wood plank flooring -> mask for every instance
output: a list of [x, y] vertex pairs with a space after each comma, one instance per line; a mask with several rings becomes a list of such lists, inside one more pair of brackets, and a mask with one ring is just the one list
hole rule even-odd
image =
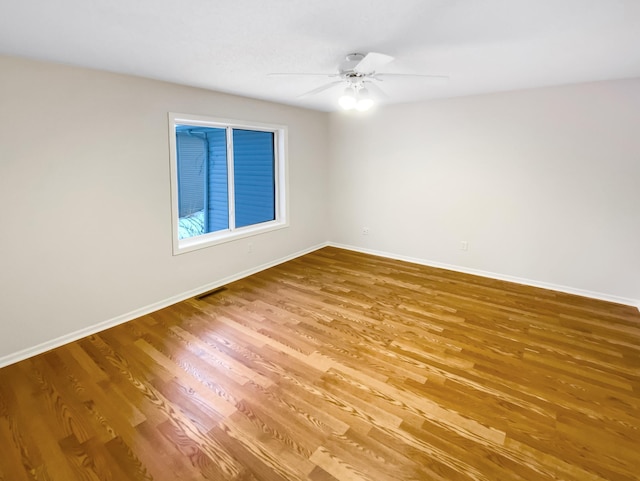
[[640, 470], [640, 314], [629, 307], [331, 248], [326, 248], [234, 283], [207, 298], [189, 300], [0, 370], [0, 481], [256, 480], [371, 481], [402, 480], [521, 480], [638, 481]]

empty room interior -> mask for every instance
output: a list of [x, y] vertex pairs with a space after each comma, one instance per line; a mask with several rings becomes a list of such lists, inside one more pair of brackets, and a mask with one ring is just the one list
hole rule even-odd
[[284, 481], [499, 480], [638, 481], [640, 472], [640, 2], [633, 0], [432, 0], [364, 1], [126, 1], [27, 0], [0, 3], [0, 322], [0, 481], [120, 481], [145, 480]]

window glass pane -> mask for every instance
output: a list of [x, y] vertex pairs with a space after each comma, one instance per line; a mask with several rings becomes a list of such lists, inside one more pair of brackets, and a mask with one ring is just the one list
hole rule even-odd
[[178, 157], [178, 187], [179, 217], [183, 218], [194, 214], [204, 208], [204, 175], [206, 156], [206, 144], [203, 137], [192, 135], [187, 132], [176, 132], [176, 138]]
[[236, 228], [275, 220], [274, 132], [269, 132], [234, 129], [233, 134], [234, 164], [234, 187], [236, 219], [235, 218]]
[[225, 230], [229, 228], [228, 186], [226, 129], [220, 128], [206, 128], [209, 147], [209, 196], [207, 219], [207, 232], [213, 232], [221, 230]]
[[226, 141], [226, 129], [180, 125], [176, 125], [176, 143], [179, 227], [178, 238], [183, 239], [221, 230], [228, 229], [228, 195]]

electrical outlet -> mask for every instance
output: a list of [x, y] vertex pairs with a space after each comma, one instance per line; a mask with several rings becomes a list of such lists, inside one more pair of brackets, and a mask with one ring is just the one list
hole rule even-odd
[[369, 227], [363, 227], [362, 230], [362, 235], [365, 236], [369, 235], [370, 231]]
[[469, 249], [469, 245], [468, 241], [461, 241], [460, 244], [460, 250], [464, 251], [468, 251]]

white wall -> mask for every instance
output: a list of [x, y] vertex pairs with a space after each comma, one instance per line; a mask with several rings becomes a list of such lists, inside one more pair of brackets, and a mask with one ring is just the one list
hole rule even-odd
[[[390, 106], [368, 115], [332, 114], [330, 181], [332, 239], [336, 243], [412, 259], [505, 278], [515, 278], [535, 285], [556, 286], [565, 290], [640, 305], [640, 79], [631, 79]], [[470, 242], [468, 252], [459, 249], [461, 240]], [[363, 226], [371, 228], [368, 236], [360, 235]]]
[[[314, 247], [327, 241], [326, 205], [328, 138], [328, 118], [326, 114], [144, 79], [0, 56], [0, 274], [0, 366], [53, 340], [90, 328], [198, 288]], [[171, 111], [289, 125], [289, 175], [290, 227], [253, 238], [253, 253], [247, 254], [247, 239], [172, 257], [167, 112]]]

